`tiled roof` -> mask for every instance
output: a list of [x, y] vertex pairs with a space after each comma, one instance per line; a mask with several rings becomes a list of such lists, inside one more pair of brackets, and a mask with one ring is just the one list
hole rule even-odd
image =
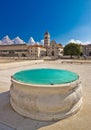
[[29, 46], [31, 47], [35, 47], [46, 48], [42, 45], [35, 44], [33, 45]]

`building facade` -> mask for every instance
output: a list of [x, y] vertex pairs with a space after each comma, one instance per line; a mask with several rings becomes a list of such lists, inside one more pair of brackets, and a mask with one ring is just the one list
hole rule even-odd
[[49, 32], [45, 32], [44, 37], [44, 47], [47, 48], [48, 48], [49, 45], [50, 47], [50, 36]]
[[19, 56], [17, 57], [23, 57], [28, 56], [28, 47], [30, 47], [26, 44], [13, 44], [9, 45], [0, 45], [0, 56], [10, 57], [8, 56], [13, 57], [17, 56], [15, 57]]
[[63, 49], [62, 44], [57, 44], [55, 40], [54, 42], [54, 40], [50, 42], [50, 35], [47, 31], [44, 35], [44, 46], [46, 49], [47, 54], [46, 52], [47, 56], [48, 56], [52, 58], [58, 58], [63, 55]]
[[62, 56], [63, 48], [61, 44], [57, 44], [55, 41], [51, 41], [50, 44], [50, 46], [48, 46], [47, 51], [47, 56], [52, 56], [50, 57], [59, 58], [57, 57]]
[[87, 56], [91, 56], [91, 44], [87, 44], [89, 45], [80, 45], [81, 50], [82, 54]]
[[44, 56], [46, 55], [46, 48], [41, 45], [35, 44], [30, 46], [29, 47], [29, 57], [31, 57], [31, 59], [39, 59]]
[[24, 44], [18, 44], [4, 45], [0, 45], [0, 56], [6, 56], [10, 57], [8, 56], [12, 57], [16, 56], [17, 57], [30, 57], [32, 59], [38, 59], [48, 56], [52, 58], [57, 58], [62, 55], [63, 49], [62, 44], [58, 44], [54, 41], [51, 41], [50, 43], [50, 36], [49, 32], [45, 32], [44, 37], [44, 45], [39, 45], [35, 43], [34, 45]]

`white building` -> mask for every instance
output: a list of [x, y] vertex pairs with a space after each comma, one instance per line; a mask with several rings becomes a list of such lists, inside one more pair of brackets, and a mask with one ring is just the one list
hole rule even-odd
[[30, 46], [29, 47], [29, 57], [31, 57], [31, 59], [39, 59], [44, 56], [46, 55], [46, 48], [41, 45], [35, 44]]

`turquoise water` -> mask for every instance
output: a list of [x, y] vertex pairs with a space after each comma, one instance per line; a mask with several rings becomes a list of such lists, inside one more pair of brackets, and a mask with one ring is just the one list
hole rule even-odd
[[55, 69], [41, 68], [43, 69], [33, 69], [21, 71], [14, 74], [13, 77], [15, 79], [18, 81], [26, 83], [35, 84], [42, 84], [46, 85], [51, 84], [62, 84], [71, 82], [76, 80], [80, 77], [75, 73], [70, 71], [65, 70]]

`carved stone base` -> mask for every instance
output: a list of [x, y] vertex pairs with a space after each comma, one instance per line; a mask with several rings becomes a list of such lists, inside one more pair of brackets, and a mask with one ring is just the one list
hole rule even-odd
[[28, 84], [22, 83], [17, 81], [12, 78], [12, 84], [10, 89], [10, 93], [11, 97], [10, 98], [10, 102], [15, 111], [24, 116], [27, 117], [34, 119], [41, 120], [49, 121], [53, 120], [57, 120], [65, 118], [71, 115], [76, 113], [80, 108], [82, 103], [82, 91], [81, 82], [78, 80], [75, 81], [70, 83], [58, 85], [38, 85]]

